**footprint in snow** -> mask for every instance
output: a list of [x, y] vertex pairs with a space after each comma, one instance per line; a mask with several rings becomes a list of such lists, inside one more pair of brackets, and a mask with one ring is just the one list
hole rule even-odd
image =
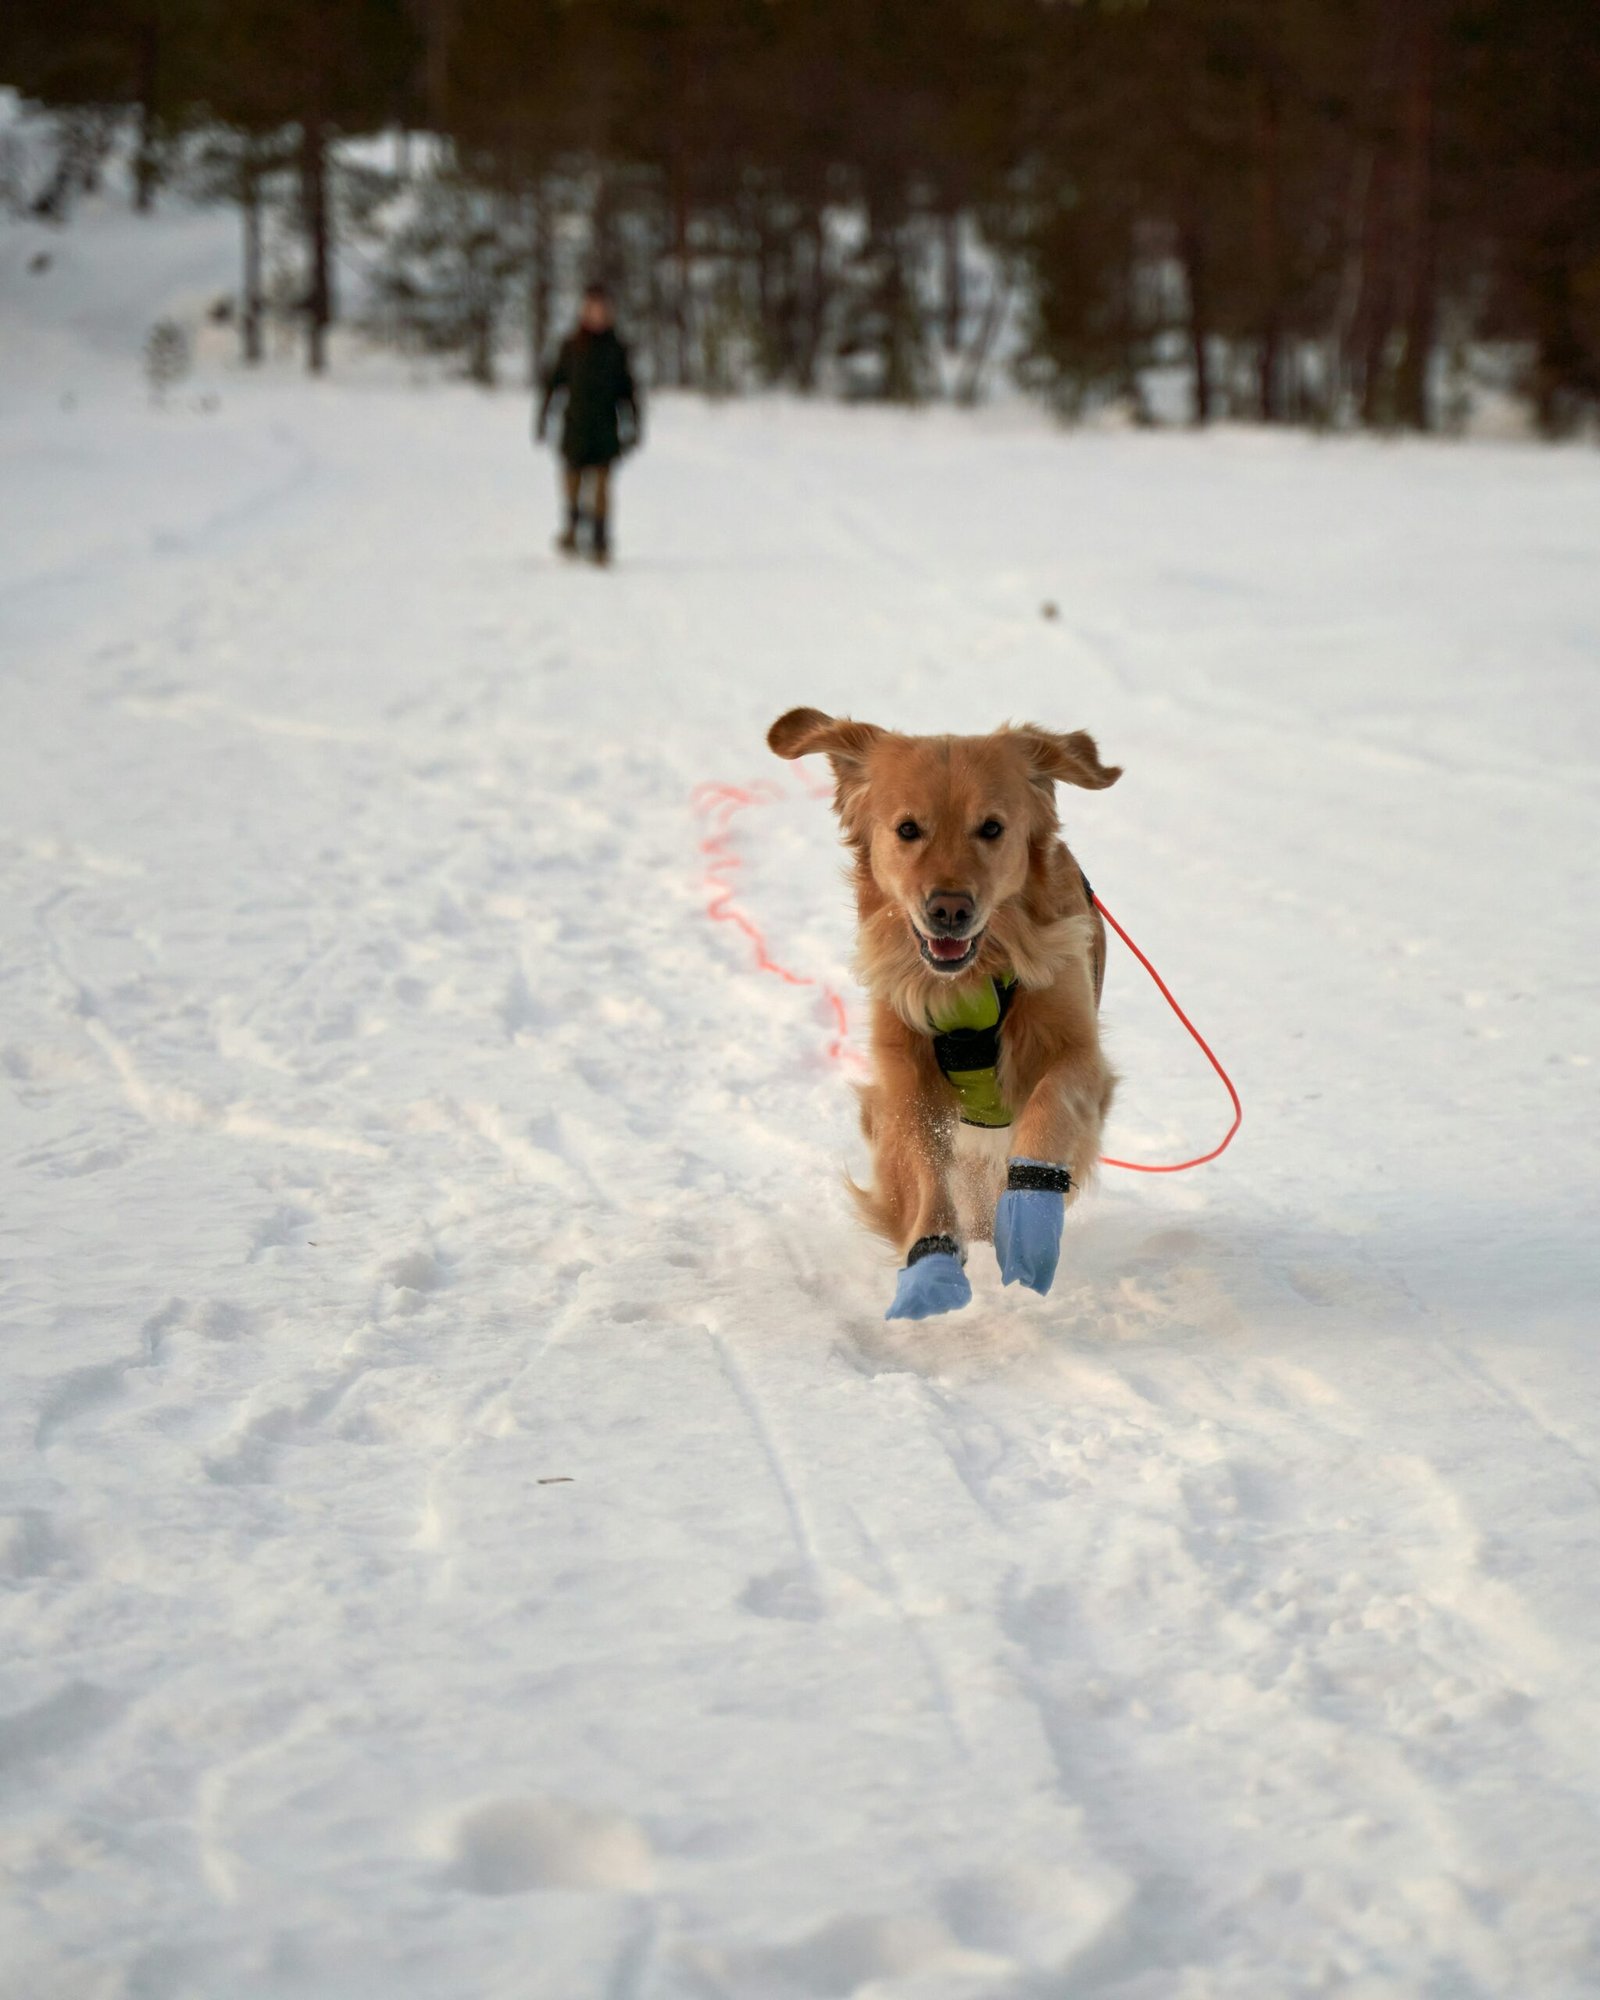
[[0, 1771], [14, 1771], [35, 1761], [70, 1751], [110, 1726], [125, 1705], [123, 1699], [106, 1689], [84, 1681], [73, 1681], [33, 1705], [0, 1717]]
[[310, 1210], [294, 1205], [282, 1205], [256, 1227], [246, 1261], [253, 1263], [274, 1250], [300, 1247], [307, 1241], [307, 1233], [316, 1220]]
[[76, 1548], [73, 1539], [62, 1532], [49, 1512], [43, 1509], [23, 1508], [0, 1525], [0, 1575], [20, 1581], [46, 1576], [69, 1567], [75, 1562]]
[[385, 1268], [384, 1276], [392, 1289], [392, 1305], [401, 1314], [415, 1313], [425, 1305], [430, 1295], [445, 1288], [449, 1282], [449, 1274], [439, 1257], [427, 1249], [417, 1248], [394, 1260]]
[[835, 1996], [909, 1990], [914, 1980], [918, 1991], [945, 1991], [950, 1981], [959, 1981], [961, 1992], [981, 1990], [971, 1984], [975, 1976], [992, 1975], [998, 1970], [994, 1956], [967, 1950], [938, 1919], [930, 1916], [887, 1916], [854, 1913], [836, 1917], [788, 1944], [769, 1949], [693, 1953], [720, 1990], [792, 2000], [837, 2000]]
[[638, 1825], [626, 1816], [552, 1797], [528, 1796], [483, 1802], [462, 1812], [453, 1829], [445, 1878], [450, 1885], [477, 1894], [495, 1896], [550, 1889], [645, 1893], [654, 1885], [654, 1859], [650, 1843]]
[[827, 1613], [827, 1604], [818, 1580], [810, 1568], [796, 1565], [779, 1568], [750, 1580], [738, 1597], [741, 1607], [757, 1616], [807, 1622], [821, 1620]]

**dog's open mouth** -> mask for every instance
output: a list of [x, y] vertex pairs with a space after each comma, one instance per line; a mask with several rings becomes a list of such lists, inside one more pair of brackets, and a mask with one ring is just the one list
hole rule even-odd
[[980, 931], [966, 938], [928, 937], [913, 925], [921, 953], [926, 962], [942, 973], [954, 973], [965, 969], [975, 960], [984, 934]]

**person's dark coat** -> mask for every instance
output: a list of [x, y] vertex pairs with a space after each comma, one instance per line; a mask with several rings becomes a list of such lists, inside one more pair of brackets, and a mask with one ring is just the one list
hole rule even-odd
[[608, 465], [640, 440], [641, 426], [638, 399], [625, 347], [611, 327], [597, 333], [581, 328], [563, 342], [554, 365], [547, 373], [537, 433], [543, 437], [551, 407], [558, 394], [565, 393], [560, 452], [567, 463], [576, 466]]

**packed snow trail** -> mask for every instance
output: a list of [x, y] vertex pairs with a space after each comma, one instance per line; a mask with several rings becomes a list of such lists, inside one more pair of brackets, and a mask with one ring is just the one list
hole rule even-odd
[[[1590, 1995], [1600, 1986], [1600, 1358], [1596, 1358], [1595, 821], [1600, 724], [1600, 459], [1579, 451], [1059, 433], [1035, 419], [656, 401], [648, 449], [621, 478], [616, 572], [562, 569], [547, 553], [553, 485], [512, 396], [222, 375], [158, 413], [102, 364], [74, 351], [3, 401], [3, 954], [6, 1578], [0, 1695], [1, 1963], [29, 1999], [999, 2000]], [[1009, 715], [1093, 730], [1125, 781], [1065, 807], [1076, 852], [1229, 1061], [1251, 1118], [1223, 1161], [1172, 1181], [1110, 1175], [1073, 1212], [1052, 1297], [1006, 1295], [976, 1254], [974, 1307], [949, 1321], [887, 1327], [893, 1260], [856, 1230], [839, 1179], [860, 1158], [825, 986], [848, 998], [849, 911], [828, 811], [799, 787], [737, 832], [741, 897], [814, 991], [755, 976], [746, 940], [706, 919], [694, 786], [766, 778], [765, 725], [802, 700], [909, 728], [985, 729]], [[1104, 1018], [1124, 1081], [1108, 1150], [1148, 1158], [1210, 1142], [1218, 1086], [1136, 967], [1113, 955]]]

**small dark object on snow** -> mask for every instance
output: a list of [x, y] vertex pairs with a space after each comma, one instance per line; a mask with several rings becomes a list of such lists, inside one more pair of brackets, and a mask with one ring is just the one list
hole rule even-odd
[[27, 267], [29, 272], [33, 274], [43, 274], [50, 269], [53, 261], [52, 254], [44, 250], [40, 250], [31, 257]]
[[145, 342], [144, 368], [155, 402], [163, 402], [167, 390], [189, 375], [192, 359], [189, 337], [184, 328], [174, 320], [164, 318], [153, 325]]
[[572, 1476], [561, 1475], [563, 1476], [548, 1476], [538, 1478], [537, 1483], [543, 1485], [561, 1483], [575, 1483]]
[[232, 323], [235, 315], [235, 302], [230, 295], [222, 295], [215, 299], [209, 310], [208, 317], [212, 324], [227, 325]]
[[1041, 616], [1048, 621], [1056, 620], [1059, 615], [1058, 607], [1054, 600], [1046, 600], [1041, 607]]

